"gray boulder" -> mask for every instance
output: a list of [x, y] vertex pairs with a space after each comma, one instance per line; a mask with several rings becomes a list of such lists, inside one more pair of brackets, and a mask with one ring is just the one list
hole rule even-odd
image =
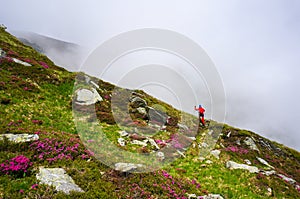
[[168, 117], [167, 114], [157, 110], [151, 107], [147, 107], [149, 108], [149, 111], [148, 112], [150, 121], [155, 121], [160, 123], [161, 124], [165, 124], [167, 120]]
[[75, 184], [74, 180], [68, 175], [66, 173], [64, 169], [60, 168], [44, 168], [40, 167], [39, 172], [40, 173], [36, 174], [36, 178], [40, 181], [41, 184], [45, 184], [50, 186], [54, 186], [55, 187], [57, 191], [61, 191], [65, 193], [65, 194], [69, 194], [71, 192], [69, 191], [84, 192], [79, 186]]

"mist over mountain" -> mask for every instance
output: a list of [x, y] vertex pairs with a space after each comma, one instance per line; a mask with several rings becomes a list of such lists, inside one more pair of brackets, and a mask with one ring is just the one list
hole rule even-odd
[[64, 41], [43, 35], [31, 32], [21, 31], [11, 31], [11, 33], [21, 40], [23, 43], [32, 47], [39, 52], [48, 56], [52, 60], [53, 60], [56, 65], [62, 66], [67, 69], [71, 71], [77, 71], [81, 64], [85, 56], [86, 52], [83, 47], [77, 44], [69, 42]]

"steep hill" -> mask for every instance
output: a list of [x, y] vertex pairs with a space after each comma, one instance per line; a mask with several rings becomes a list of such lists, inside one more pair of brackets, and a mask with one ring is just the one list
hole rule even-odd
[[[294, 150], [250, 132], [212, 121], [207, 121], [207, 127], [199, 126], [197, 118], [181, 112], [141, 91], [118, 88], [111, 84], [82, 73], [73, 73], [55, 65], [52, 61], [32, 48], [24, 44], [1, 28], [0, 33], [0, 46], [1, 50], [0, 65], [0, 141], [0, 198], [202, 198], [300, 198], [300, 153]], [[52, 175], [51, 186], [47, 185], [40, 172], [49, 168], [57, 168], [56, 173]], [[57, 179], [64, 174], [60, 169], [64, 169], [69, 179], [68, 183], [63, 183]], [[121, 154], [134, 154], [127, 157], [126, 162], [121, 158]], [[137, 162], [136, 156], [143, 156]]]

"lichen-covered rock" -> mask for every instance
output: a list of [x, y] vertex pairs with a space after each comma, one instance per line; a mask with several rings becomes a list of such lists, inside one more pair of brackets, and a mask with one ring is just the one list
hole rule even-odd
[[256, 157], [259, 162], [265, 165], [270, 168], [274, 169], [275, 168], [268, 163], [268, 162], [263, 159], [259, 157]]
[[213, 150], [210, 152], [215, 158], [219, 159], [219, 156], [221, 152], [220, 150]]
[[[147, 146], [147, 144], [148, 140], [144, 141], [134, 140], [130, 143], [133, 144], [134, 144], [142, 146]], [[147, 142], [146, 143], [146, 141], [147, 141]]]
[[95, 88], [90, 89], [92, 90], [86, 89], [81, 89], [77, 91], [77, 100], [76, 104], [81, 105], [89, 105], [94, 104], [99, 101], [101, 101], [103, 100], [101, 96], [99, 94]]
[[245, 164], [240, 164], [233, 161], [229, 161], [226, 163], [226, 167], [230, 169], [242, 169], [247, 170], [251, 173], [258, 173], [259, 171], [259, 169], [258, 168], [254, 166], [250, 166]]
[[259, 150], [253, 139], [249, 137], [246, 137], [244, 141], [245, 144], [251, 149], [259, 152]]
[[149, 143], [157, 149], [159, 150], [160, 149], [156, 142], [152, 139], [150, 138], [148, 138]]
[[118, 138], [118, 142], [120, 145], [121, 146], [125, 146], [125, 140], [122, 138]]
[[115, 170], [123, 172], [130, 172], [136, 170], [138, 168], [144, 167], [143, 166], [142, 164], [126, 163], [116, 163], [115, 166]]
[[36, 177], [40, 182], [41, 184], [45, 184], [50, 186], [54, 186], [55, 187], [57, 191], [61, 191], [67, 194], [69, 194], [71, 190], [72, 191], [80, 192], [84, 192], [79, 186], [75, 184], [74, 180], [68, 175], [66, 173], [64, 169], [60, 168], [44, 168], [40, 167], [39, 173], [36, 176]]
[[2, 138], [4, 137], [8, 139], [10, 141], [18, 143], [25, 142], [35, 141], [39, 139], [39, 136], [36, 134], [1, 134], [0, 136], [0, 140], [4, 139]]
[[130, 101], [130, 105], [132, 108], [136, 108], [143, 107], [143, 108], [147, 107], [147, 105], [146, 101], [141, 98], [137, 96], [132, 96], [129, 101]]

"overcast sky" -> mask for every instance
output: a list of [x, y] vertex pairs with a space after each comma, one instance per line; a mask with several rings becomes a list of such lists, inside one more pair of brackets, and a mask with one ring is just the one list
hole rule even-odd
[[83, 45], [91, 51], [103, 42], [115, 35], [128, 31], [141, 28], [161, 28], [175, 31], [192, 39], [204, 49], [215, 64], [223, 81], [226, 94], [226, 101], [227, 111], [226, 122], [234, 126], [251, 130], [296, 149], [300, 151], [300, 94], [299, 90], [300, 60], [300, 0], [264, 0], [234, 0], [220, 1], [212, 0], [208, 1], [194, 0], [181, 1], [171, 0], [112, 0], [106, 1], [96, 0], [92, 1], [58, 0], [45, 1], [39, 0], [0, 0], [1, 4], [0, 11], [0, 22], [6, 25], [11, 30], [21, 30], [30, 31]]

